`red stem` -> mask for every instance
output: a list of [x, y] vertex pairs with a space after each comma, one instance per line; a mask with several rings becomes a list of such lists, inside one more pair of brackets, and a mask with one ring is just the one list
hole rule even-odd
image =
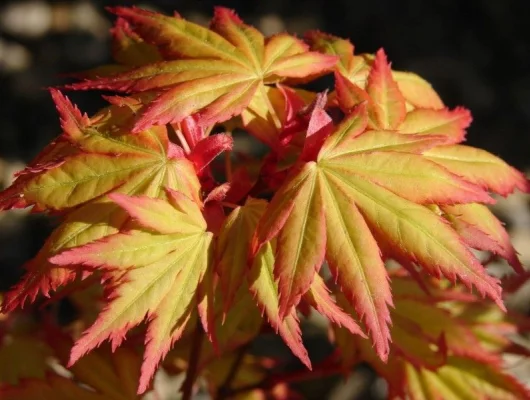
[[230, 397], [231, 396], [253, 390], [260, 389], [264, 390], [271, 388], [280, 383], [292, 383], [307, 380], [311, 380], [344, 373], [344, 368], [341, 364], [333, 365], [328, 362], [324, 362], [310, 370], [305, 370], [307, 369], [291, 372], [274, 374], [255, 384], [240, 387], [229, 392]]

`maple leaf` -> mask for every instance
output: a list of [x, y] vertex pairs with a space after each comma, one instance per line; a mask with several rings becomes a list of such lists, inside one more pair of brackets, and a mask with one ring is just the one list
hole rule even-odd
[[165, 197], [163, 187], [178, 190], [193, 198], [198, 197], [200, 185], [192, 162], [179, 154], [178, 147], [170, 142], [165, 128], [157, 127], [131, 136], [126, 126], [134, 115], [134, 108], [113, 106], [103, 110], [90, 119], [84, 115], [57, 91], [51, 91], [60, 114], [63, 134], [47, 148], [20, 174], [11, 187], [0, 193], [0, 209], [33, 206], [39, 208], [72, 210], [65, 216], [61, 225], [53, 232], [35, 258], [27, 264], [28, 273], [5, 297], [3, 306], [6, 311], [23, 304], [29, 298], [32, 302], [40, 291], [45, 295], [74, 279], [77, 271], [51, 265], [47, 260], [52, 255], [65, 248], [82, 245], [116, 232], [130, 221], [127, 213], [108, 198], [108, 194], [115, 192], [131, 195], [147, 195], [153, 197]]
[[298, 113], [315, 99], [315, 94], [301, 89], [296, 89], [278, 84], [277, 88], [268, 86], [261, 93], [257, 93], [249, 104], [247, 108], [242, 111], [241, 116], [241, 127], [267, 145], [277, 153], [285, 152], [286, 142], [286, 136], [293, 134], [292, 130], [295, 129], [297, 133], [302, 131], [305, 126], [296, 125], [299, 116]]
[[[186, 170], [186, 165], [176, 145], [169, 142], [165, 128], [157, 127], [131, 136], [126, 127], [127, 121], [133, 117], [133, 110], [126, 107], [112, 107], [99, 113], [91, 120], [84, 116], [65, 98], [57, 91], [52, 91], [61, 116], [63, 131], [61, 146], [54, 153], [51, 148], [45, 153], [46, 159], [38, 161], [19, 174], [13, 185], [0, 195], [0, 206], [4, 209], [14, 207], [26, 207], [31, 205], [52, 210], [68, 209], [95, 199], [111, 191], [121, 190], [149, 186], [150, 182], [162, 179], [174, 181], [188, 179], [190, 186], [195, 185], [193, 172]], [[180, 169], [183, 173], [183, 178], [176, 177], [174, 172]], [[48, 160], [53, 154], [53, 162]], [[164, 176], [172, 170], [172, 175]], [[198, 189], [190, 187], [189, 191]]]
[[[362, 103], [366, 103], [368, 108], [369, 126], [374, 129], [396, 130], [405, 134], [429, 134], [446, 137], [446, 144], [459, 143], [465, 138], [466, 130], [472, 120], [470, 112], [461, 106], [451, 110], [445, 108], [437, 109], [417, 109], [407, 112], [404, 106], [405, 100], [397, 86], [389, 67], [384, 67], [386, 58], [383, 52], [379, 50], [370, 73], [367, 86], [365, 90], [355, 84], [338, 72], [335, 73], [336, 87], [336, 94], [339, 106], [345, 113], [349, 112], [356, 106]], [[384, 102], [383, 106], [377, 103], [377, 98]]]
[[424, 153], [426, 157], [466, 180], [471, 181], [493, 192], [506, 196], [511, 193], [516, 189], [525, 192], [530, 191], [530, 182], [523, 174], [507, 164], [499, 158], [486, 151], [468, 146], [462, 145], [450, 145], [446, 146], [440, 146], [430, 149]]
[[[215, 341], [205, 335], [202, 342], [200, 356], [197, 362], [197, 371], [208, 369], [209, 365], [224, 356], [229, 356], [259, 335], [263, 327], [263, 317], [249, 291], [248, 285], [242, 284], [239, 289], [229, 310], [225, 312], [222, 300], [222, 292], [218, 284], [215, 289], [214, 316], [214, 323]], [[190, 347], [195, 339], [194, 329], [200, 317], [198, 312], [193, 312], [187, 325], [193, 329], [187, 328], [182, 337], [174, 346], [164, 360], [164, 366], [170, 370], [187, 371], [186, 364], [193, 362]]]
[[21, 380], [29, 378], [43, 378], [48, 368], [46, 360], [51, 354], [50, 349], [43, 343], [30, 335], [25, 335], [5, 333], [0, 338], [0, 395], [2, 390], [2, 386], [18, 384]]
[[[528, 390], [514, 378], [502, 371], [501, 352], [508, 350], [510, 344], [503, 335], [513, 333], [518, 327], [506, 314], [490, 303], [478, 302], [476, 297], [461, 301], [461, 295], [458, 287], [447, 289], [442, 281], [425, 281], [427, 292], [409, 289], [418, 285], [408, 276], [394, 276], [392, 280], [395, 308], [392, 312], [392, 337], [391, 352], [387, 363], [381, 362], [367, 341], [354, 337], [344, 329], [335, 327], [335, 340], [340, 350], [340, 355], [345, 368], [362, 360], [368, 362], [389, 383], [389, 397], [418, 399], [479, 398], [512, 399], [529, 397]], [[445, 292], [446, 299], [436, 299], [432, 294]], [[339, 304], [349, 307], [344, 298], [339, 295]], [[453, 296], [453, 301], [448, 301]]]
[[[120, 400], [138, 399], [136, 388], [140, 363], [140, 358], [131, 348], [123, 347], [111, 355], [107, 347], [93, 352], [67, 371], [64, 367], [67, 362], [72, 344], [71, 337], [47, 322], [43, 325], [29, 323], [28, 313], [14, 313], [9, 315], [9, 324], [0, 327], [3, 334], [0, 350], [0, 357], [3, 361], [0, 368], [0, 399], [76, 399], [99, 400], [107, 399]], [[66, 371], [70, 376], [65, 376]]]
[[106, 339], [110, 339], [114, 350], [120, 345], [129, 329], [138, 324], [148, 315], [149, 323], [146, 339], [146, 349], [138, 391], [142, 393], [146, 390], [159, 362], [167, 353], [174, 342], [179, 339], [190, 317], [198, 286], [203, 279], [211, 260], [212, 234], [206, 231], [207, 225], [197, 204], [181, 193], [168, 189], [168, 200], [150, 198], [145, 196], [130, 197], [122, 194], [112, 194], [110, 198], [127, 211], [142, 228], [114, 234], [95, 242], [57, 254], [50, 261], [60, 265], [79, 264], [108, 271], [107, 278], [115, 283], [109, 297], [110, 302], [95, 322], [75, 344], [70, 359], [70, 365]]
[[110, 31], [112, 38], [111, 48], [112, 52], [112, 57], [116, 64], [110, 64], [96, 67], [89, 70], [77, 73], [71, 74], [72, 77], [83, 79], [95, 79], [116, 74], [125, 72], [143, 65], [158, 62], [164, 59], [156, 47], [146, 42], [134, 32], [128, 22], [122, 18], [118, 18]]
[[[339, 56], [339, 60], [335, 66], [335, 70], [358, 88], [365, 89], [368, 83], [369, 77], [374, 61], [373, 55], [367, 54], [354, 55], [354, 47], [349, 40], [341, 38], [325, 33], [317, 31], [308, 31], [305, 36], [311, 44], [312, 49], [326, 54]], [[396, 71], [392, 70], [392, 76], [406, 102], [406, 109], [409, 111], [416, 108], [423, 109], [441, 109], [445, 106], [436, 92], [429, 83], [419, 76], [411, 72]]]
[[525, 387], [514, 378], [507, 374], [503, 373], [493, 366], [461, 357], [452, 356], [448, 358], [447, 363], [435, 371], [431, 371], [425, 368], [416, 369], [409, 365], [405, 366], [406, 372], [405, 379], [402, 383], [411, 399], [432, 399], [465, 398], [516, 399], [529, 398], [530, 394]]
[[440, 217], [422, 205], [482, 202], [492, 202], [491, 198], [478, 186], [462, 179], [424, 157], [421, 153], [440, 144], [440, 137], [435, 135], [411, 135], [392, 132], [367, 130], [368, 113], [363, 105], [346, 117], [324, 142], [314, 161], [299, 162], [275, 194], [257, 227], [255, 248], [277, 237], [277, 245], [274, 275], [279, 282], [280, 318], [288, 315], [311, 286], [322, 263], [326, 259], [333, 275], [347, 298], [365, 322], [379, 355], [386, 359], [390, 334], [387, 325], [390, 320], [388, 306], [392, 304], [388, 279], [378, 242], [387, 244], [402, 257], [421, 265], [427, 272], [436, 276], [444, 275], [453, 281], [459, 276], [469, 287], [474, 286], [484, 295], [490, 296], [503, 308], [498, 282], [487, 275], [480, 263], [464, 244], [456, 232]]
[[[285, 33], [266, 38], [228, 9], [218, 6], [208, 29], [175, 15], [171, 17], [136, 8], [113, 7], [118, 18], [112, 31], [114, 64], [78, 74], [86, 81], [68, 86], [74, 89], [110, 89], [127, 95], [103, 96], [111, 105], [89, 118], [58, 91], [50, 90], [61, 118], [62, 133], [17, 175], [15, 182], [0, 194], [0, 209], [28, 207], [61, 215], [62, 222], [28, 266], [28, 274], [3, 298], [2, 311], [7, 311], [64, 286], [56, 298], [98, 281], [105, 286], [103, 310], [87, 307], [81, 323], [100, 313], [71, 350], [64, 340], [51, 343], [56, 356], [69, 367], [76, 381], [45, 372], [41, 362], [26, 370], [15, 364], [14, 376], [0, 369], [13, 383], [20, 375], [39, 377], [0, 392], [1, 398], [33, 398], [132, 399], [146, 391], [160, 362], [174, 349], [165, 367], [188, 371], [184, 393], [188, 393], [199, 374], [208, 376], [213, 394], [254, 384], [264, 386], [240, 396], [288, 396], [286, 384], [273, 388], [255, 360], [233, 353], [261, 333], [267, 320], [301, 362], [311, 369], [311, 361], [302, 341], [299, 313], [307, 316], [312, 308], [330, 321], [341, 358], [338, 367], [348, 368], [362, 360], [369, 363], [387, 379], [391, 396], [417, 398], [473, 397], [528, 398], [527, 390], [501, 371], [502, 352], [529, 353], [505, 338], [528, 322], [521, 317], [505, 316], [498, 279], [489, 276], [469, 248], [489, 251], [506, 259], [518, 273], [524, 271], [506, 231], [484, 204], [494, 203], [489, 191], [505, 196], [515, 190], [530, 191], [527, 177], [488, 152], [460, 145], [473, 118], [464, 107], [446, 108], [430, 84], [413, 73], [393, 71], [384, 51], [358, 55], [349, 41], [318, 32], [309, 32], [306, 43]], [[272, 149], [262, 161], [237, 153], [238, 168], [232, 172], [232, 155], [227, 153], [224, 173], [208, 167], [222, 152], [232, 150], [232, 129], [242, 128]], [[145, 320], [147, 328], [144, 361], [120, 346], [130, 331]], [[335, 92], [312, 93], [293, 87], [332, 71], [335, 77]], [[27, 343], [29, 351], [39, 351], [33, 340], [3, 334], [0, 358]], [[108, 339], [113, 355], [103, 360], [97, 347]], [[384, 264], [390, 258], [403, 266], [395, 272]], [[239, 361], [253, 371], [230, 371]], [[498, 304], [481, 303], [473, 290]], [[137, 365], [141, 376], [128, 375], [130, 365]], [[217, 133], [221, 121], [228, 133]], [[74, 302], [88, 301], [81, 295]]]
[[313, 78], [331, 69], [336, 61], [336, 57], [309, 51], [305, 42], [286, 34], [280, 34], [267, 39], [254, 28], [243, 23], [233, 11], [220, 7], [216, 7], [210, 30], [185, 20], [178, 16], [171, 17], [136, 8], [117, 7], [111, 11], [132, 25], [134, 32], [147, 42], [156, 46], [166, 60], [102, 78], [70, 85], [74, 89], [108, 89], [131, 93], [150, 91], [158, 96], [143, 109], [133, 128], [136, 133], [154, 125], [179, 122], [190, 115], [198, 112], [200, 124], [206, 126], [229, 119], [245, 110], [257, 95], [265, 99], [264, 105], [272, 113], [276, 112], [268, 106], [266, 86], [291, 78]]
[[[55, 400], [136, 400], [140, 398], [136, 393], [136, 385], [138, 377], [137, 370], [141, 360], [131, 349], [120, 348], [110, 356], [103, 351], [95, 351], [68, 370], [73, 374], [74, 380], [49, 371], [42, 379], [32, 378], [24, 379], [19, 385], [0, 388], [0, 395], [2, 399], [13, 400], [29, 400], [37, 398]], [[69, 341], [56, 341], [56, 353], [60, 360], [64, 362], [64, 355], [68, 353], [69, 347], [63, 346]]]
[[301, 361], [307, 368], [311, 369], [311, 363], [307, 351], [303, 345], [301, 337], [301, 330], [299, 326], [299, 321], [295, 308], [291, 309], [285, 315], [281, 315], [280, 307], [278, 299], [279, 295], [278, 285], [275, 280], [272, 268], [274, 264], [274, 242], [265, 244], [256, 255], [254, 261], [252, 268], [249, 274], [250, 290], [254, 295], [260, 307], [266, 313], [270, 323], [279, 334], [290, 349]]
[[[301, 340], [301, 332], [295, 310], [281, 322], [278, 311], [278, 295], [277, 286], [272, 275], [272, 267], [274, 260], [272, 244], [263, 247], [262, 251], [256, 256], [249, 271], [247, 266], [249, 262], [249, 250], [253, 232], [267, 205], [266, 201], [249, 197], [244, 205], [233, 210], [226, 219], [221, 230], [218, 241], [218, 261], [217, 268], [220, 278], [220, 283], [225, 301], [224, 309], [227, 310], [238, 290], [247, 277], [250, 290], [254, 295], [260, 308], [266, 313], [271, 324], [279, 333], [291, 350], [306, 365], [310, 368], [310, 361]], [[241, 239], [234, 241], [234, 236]]]
[[442, 135], [446, 137], [448, 143], [458, 143], [464, 140], [466, 131], [472, 120], [469, 110], [462, 107], [458, 107], [454, 110], [442, 109], [438, 110], [426, 109], [418, 109], [408, 112], [405, 118], [399, 128], [399, 133], [426, 134]]
[[[267, 202], [263, 200], [259, 200], [249, 197], [244, 206], [237, 207], [227, 216], [221, 228], [217, 242], [216, 251], [216, 268], [220, 279], [220, 283], [223, 295], [225, 311], [229, 309], [241, 285], [245, 280], [247, 269], [249, 248], [252, 236], [258, 221], [266, 206]], [[232, 240], [235, 236], [239, 240]]]
[[119, 64], [127, 66], [139, 66], [154, 62], [161, 61], [162, 57], [156, 47], [143, 41], [132, 29], [128, 22], [122, 18], [118, 18], [115, 23], [114, 27], [111, 29], [112, 39], [112, 55], [114, 60]]
[[511, 242], [508, 234], [502, 224], [487, 207], [479, 204], [467, 204], [465, 205], [443, 206], [441, 208], [445, 214], [446, 218], [450, 221], [455, 229], [469, 246], [478, 250], [489, 251], [506, 259], [516, 272], [523, 273], [524, 269]]

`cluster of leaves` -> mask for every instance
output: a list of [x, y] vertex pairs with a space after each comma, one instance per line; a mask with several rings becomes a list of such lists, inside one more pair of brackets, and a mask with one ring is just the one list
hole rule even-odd
[[[413, 73], [393, 71], [382, 49], [374, 55], [356, 55], [350, 42], [321, 32], [309, 32], [303, 40], [284, 33], [267, 38], [226, 9], [218, 7], [208, 29], [177, 16], [166, 16], [139, 8], [112, 8], [118, 19], [112, 31], [114, 63], [78, 75], [82, 80], [66, 89], [105, 89], [121, 94], [103, 97], [110, 104], [92, 117], [83, 114], [57, 89], [50, 90], [61, 118], [62, 133], [0, 195], [0, 209], [26, 208], [58, 215], [62, 220], [35, 258], [28, 263], [25, 277], [4, 297], [3, 311], [8, 314], [41, 296], [73, 292], [82, 282], [98, 282], [104, 286], [104, 307], [87, 312], [96, 319], [75, 342], [67, 364], [64, 347], [55, 351], [75, 377], [95, 390], [78, 398], [114, 398], [111, 378], [127, 385], [138, 378], [140, 395], [148, 389], [162, 359], [167, 370], [188, 370], [183, 392], [189, 397], [197, 375], [206, 376], [212, 393], [266, 393], [277, 398], [290, 395], [281, 378], [266, 375], [274, 361], [234, 354], [270, 325], [301, 361], [311, 370], [311, 362], [302, 340], [299, 318], [315, 311], [329, 319], [338, 351], [324, 366], [328, 371], [345, 372], [360, 361], [368, 362], [388, 381], [391, 396], [417, 398], [487, 398], [529, 398], [525, 388], [503, 372], [501, 354], [513, 349], [503, 335], [525, 328], [526, 320], [505, 314], [500, 282], [489, 274], [471, 249], [486, 251], [503, 258], [520, 274], [524, 271], [505, 229], [485, 205], [495, 202], [490, 193], [506, 196], [515, 190], [530, 191], [528, 179], [489, 152], [461, 144], [472, 118], [466, 108], [447, 109], [429, 84]], [[30, 398], [34, 391], [56, 393], [84, 391], [62, 376], [29, 374], [30, 383], [4, 389], [6, 398]], [[146, 321], [144, 358], [137, 372], [135, 347], [118, 350], [127, 335], [139, 335], [135, 327]], [[267, 146], [268, 153], [258, 158], [239, 151], [236, 139], [251, 136]], [[305, 84], [329, 73], [334, 75], [334, 90], [328, 94], [304, 90]], [[102, 354], [113, 371], [104, 382], [92, 377], [94, 358]], [[95, 348], [110, 340], [113, 356]], [[127, 386], [118, 398], [137, 398]], [[398, 271], [389, 271], [389, 259], [400, 264]]]

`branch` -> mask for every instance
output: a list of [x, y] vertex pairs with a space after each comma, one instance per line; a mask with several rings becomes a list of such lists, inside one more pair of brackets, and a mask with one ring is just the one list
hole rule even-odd
[[230, 389], [233, 381], [236, 376], [240, 366], [249, 347], [249, 342], [240, 348], [233, 363], [232, 364], [226, 378], [224, 382], [220, 387], [217, 392], [217, 400], [223, 400], [229, 397], [233, 394], [233, 390]]
[[190, 351], [189, 362], [185, 380], [182, 385], [181, 389], [182, 393], [182, 400], [191, 400], [193, 393], [193, 387], [198, 375], [200, 355], [201, 355], [204, 333], [204, 332], [200, 323], [198, 321], [192, 341], [191, 349]]
[[333, 375], [343, 374], [345, 371], [343, 366], [339, 364], [331, 364], [325, 361], [311, 370], [305, 369], [291, 372], [274, 374], [257, 383], [244, 386], [229, 391], [225, 396], [229, 397], [246, 392], [258, 389], [265, 390], [270, 389], [281, 383], [293, 383], [306, 380], [312, 380], [322, 378]]

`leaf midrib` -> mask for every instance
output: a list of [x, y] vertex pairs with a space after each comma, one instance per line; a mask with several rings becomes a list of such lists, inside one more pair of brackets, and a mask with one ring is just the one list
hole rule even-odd
[[[31, 190], [25, 190], [24, 193], [32, 193], [39, 190], [44, 189], [56, 187], [67, 186], [76, 186], [88, 182], [92, 180], [98, 180], [111, 175], [129, 171], [133, 171], [139, 169], [146, 169], [150, 167], [160, 163], [160, 160], [156, 160], [154, 161], [150, 161], [143, 164], [137, 165], [130, 167], [122, 169], [116, 169], [105, 173], [92, 175], [88, 177], [77, 180], [72, 180], [58, 183], [54, 181], [56, 183], [45, 185], [33, 186]], [[60, 165], [57, 169], [61, 169]], [[55, 170], [51, 169], [50, 172]]]
[[[305, 207], [305, 211], [303, 214], [303, 218], [301, 230], [302, 234], [298, 242], [295, 254], [295, 258], [296, 262], [293, 273], [292, 273], [288, 282], [288, 292], [290, 297], [291, 295], [293, 286], [296, 276], [295, 272], [299, 269], [300, 265], [299, 261], [302, 245], [304, 239], [303, 234], [305, 232], [307, 224], [309, 218], [308, 214], [310, 213], [308, 211], [311, 206], [312, 201], [307, 201]], [[314, 189], [317, 181], [316, 176], [317, 172], [315, 170], [311, 175], [312, 180], [309, 192], [312, 200], [314, 197], [315, 193]]]

